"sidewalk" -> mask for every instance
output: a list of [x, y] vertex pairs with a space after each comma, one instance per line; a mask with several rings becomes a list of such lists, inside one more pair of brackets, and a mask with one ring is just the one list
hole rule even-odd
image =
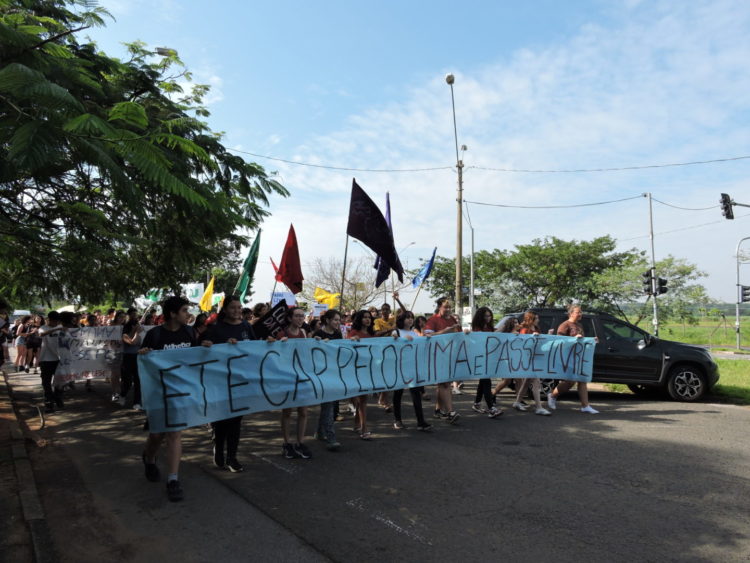
[[[187, 430], [182, 438], [185, 445], [180, 474], [187, 495], [183, 503], [168, 502], [164, 483], [150, 483], [145, 479], [140, 454], [147, 433], [142, 431], [143, 415], [109, 401], [109, 383], [94, 379], [91, 392], [87, 392], [82, 383], [66, 395], [66, 408], [46, 416], [43, 429], [35, 404], [42, 404], [39, 374], [7, 373], [0, 384], [0, 482], [4, 485], [0, 494], [0, 509], [4, 516], [0, 529], [2, 559], [12, 561], [180, 561], [327, 561], [324, 556], [237, 494], [225, 481], [236, 476], [210, 467], [210, 442], [203, 427]], [[30, 421], [25, 442], [20, 435], [25, 420]], [[13, 409], [22, 415], [17, 421]]]

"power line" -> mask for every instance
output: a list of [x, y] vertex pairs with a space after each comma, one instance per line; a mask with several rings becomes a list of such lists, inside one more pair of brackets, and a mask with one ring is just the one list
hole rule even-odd
[[[499, 168], [476, 166], [466, 166], [465, 169], [471, 169], [512, 173], [581, 173], [622, 171], [698, 165], [727, 162], [750, 159], [750, 155], [688, 162], [617, 167], [589, 169], [525, 169]], [[428, 167], [422, 168], [386, 169], [373, 169], [335, 166], [298, 161], [231, 148], [226, 149], [230, 151], [255, 157], [294, 165], [341, 171], [366, 172], [379, 172], [392, 173], [407, 172], [412, 173], [445, 170], [453, 170], [453, 166]]]
[[237, 149], [229, 148], [226, 150], [269, 160], [281, 162], [294, 165], [341, 171], [362, 172], [384, 172], [388, 173], [405, 172], [422, 172], [444, 170], [452, 170], [451, 166], [405, 169], [372, 169], [345, 167], [339, 167], [327, 165], [315, 164], [306, 162], [294, 161], [286, 159], [244, 151]]
[[[671, 230], [654, 233], [656, 235], [662, 235], [694, 229], [726, 222], [724, 218], [723, 220], [719, 220], [680, 228]], [[649, 238], [650, 235], [642, 235], [640, 236], [627, 238], [625, 239], [618, 239], [617, 238], [618, 242], [623, 242], [645, 238]], [[734, 219], [746, 217], [750, 216], [750, 214], [736, 215]]]
[[638, 194], [640, 195], [614, 200], [580, 204], [562, 205], [532, 206], [499, 204], [471, 201], [466, 200], [464, 202], [478, 205], [507, 208], [526, 209], [550, 209], [573, 208], [587, 207], [611, 204], [635, 199], [639, 199], [643, 197], [643, 194]]
[[707, 207], [699, 208], [693, 208], [683, 207], [671, 204], [657, 199], [652, 197], [652, 200], [657, 202], [663, 205], [677, 209], [691, 211], [700, 211], [711, 210], [720, 207], [718, 204]]
[[582, 173], [623, 171], [684, 166], [689, 166], [706, 164], [726, 162], [750, 159], [750, 155], [745, 156], [731, 157], [717, 159], [675, 163], [645, 165], [589, 169], [524, 169], [496, 168], [476, 166], [469, 166], [465, 167], [479, 170], [503, 172], [522, 173]]

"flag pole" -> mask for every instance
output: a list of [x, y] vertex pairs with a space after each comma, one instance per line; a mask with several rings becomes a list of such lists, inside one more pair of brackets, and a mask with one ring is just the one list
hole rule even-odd
[[343, 311], [344, 299], [344, 293], [345, 277], [347, 261], [348, 249], [349, 235], [347, 234], [345, 247], [344, 260], [342, 272], [341, 290], [340, 301], [340, 305]]
[[414, 299], [411, 307], [411, 311], [413, 312], [416, 301], [421, 290], [422, 284], [420, 284]]

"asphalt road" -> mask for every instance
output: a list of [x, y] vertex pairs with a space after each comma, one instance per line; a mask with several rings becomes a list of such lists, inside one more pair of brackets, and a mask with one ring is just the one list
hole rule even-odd
[[[39, 435], [50, 440], [48, 446], [32, 450], [31, 459], [50, 528], [62, 561], [176, 561], [320, 561], [533, 560], [582, 561], [750, 561], [750, 455], [747, 436], [750, 408], [708, 403], [690, 404], [641, 399], [629, 394], [592, 392], [592, 402], [602, 413], [586, 416], [575, 409], [575, 394], [569, 394], [551, 418], [508, 410], [511, 396], [503, 394], [504, 415], [494, 421], [469, 410], [474, 393], [457, 398], [462, 419], [455, 427], [437, 420], [434, 434], [417, 433], [408, 399], [404, 403], [405, 432], [392, 429], [390, 415], [371, 405], [369, 414], [376, 440], [364, 442], [351, 429], [351, 418], [336, 425], [342, 451], [331, 454], [310, 438], [313, 460], [287, 460], [282, 457], [277, 412], [245, 417], [241, 450], [245, 473], [234, 474], [211, 467], [209, 435], [203, 427], [185, 431], [182, 478], [187, 496], [183, 504], [168, 503], [163, 485], [146, 482], [139, 457], [145, 435], [140, 428], [144, 416], [110, 404], [105, 383], [97, 381], [91, 394], [80, 385], [68, 399], [68, 409], [50, 417]], [[37, 375], [10, 376], [20, 411], [31, 417], [35, 412], [31, 405], [41, 393]], [[310, 432], [317, 421], [317, 409], [311, 409]]]

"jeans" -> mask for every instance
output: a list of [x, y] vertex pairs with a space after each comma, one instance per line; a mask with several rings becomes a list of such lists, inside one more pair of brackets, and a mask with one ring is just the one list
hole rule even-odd
[[210, 424], [214, 430], [214, 439], [217, 452], [224, 453], [224, 447], [226, 443], [226, 458], [227, 462], [235, 460], [237, 453], [240, 437], [242, 416], [217, 421]]
[[[423, 413], [421, 394], [422, 387], [414, 387], [409, 389], [418, 425], [422, 426], [426, 425]], [[402, 421], [401, 404], [404, 389], [394, 390], [393, 399], [394, 418], [398, 421]]]
[[44, 361], [40, 363], [41, 379], [44, 391], [45, 401], [48, 405], [55, 403], [55, 394], [52, 387], [52, 380], [57, 367], [60, 361]]
[[495, 402], [491, 392], [491, 379], [487, 378], [483, 378], [478, 381], [478, 385], [474, 403], [480, 403], [482, 396], [486, 403], [488, 409], [491, 409]]
[[317, 431], [319, 435], [324, 437], [326, 441], [335, 441], [334, 414], [335, 402], [327, 402], [320, 405], [320, 411], [318, 427]]
[[125, 397], [133, 385], [134, 389], [134, 393], [133, 404], [141, 404], [141, 387], [138, 373], [137, 358], [137, 354], [123, 354], [123, 358], [121, 370], [121, 396]]

